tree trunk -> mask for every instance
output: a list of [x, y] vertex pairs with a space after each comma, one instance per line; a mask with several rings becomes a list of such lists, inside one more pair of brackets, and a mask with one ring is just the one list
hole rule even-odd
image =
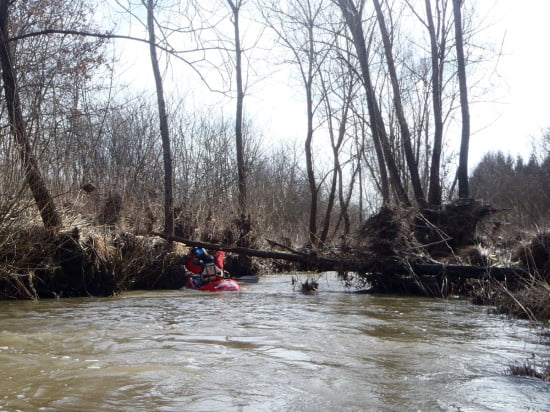
[[[340, 208], [341, 212], [339, 218], [339, 222], [342, 218], [344, 222], [344, 226], [343, 235], [347, 236], [350, 234], [351, 226], [351, 222], [349, 214], [349, 208], [351, 200], [353, 193], [353, 183], [355, 181], [357, 175], [360, 174], [360, 163], [358, 158], [357, 165], [354, 170], [351, 177], [350, 181], [352, 182], [349, 186], [348, 191], [346, 195], [344, 193], [344, 186], [342, 177], [342, 172], [340, 169], [339, 178], [339, 194]], [[339, 223], [335, 226], [338, 227]], [[359, 175], [359, 181], [361, 178]]]
[[420, 180], [417, 161], [414, 155], [411, 142], [411, 137], [409, 127], [404, 113], [399, 84], [389, 35], [381, 8], [378, 0], [373, 0], [381, 33], [393, 94], [394, 109], [396, 113], [401, 133], [401, 140], [404, 148], [405, 156], [409, 171], [414, 194], [418, 207], [426, 207], [426, 201]]
[[237, 158], [238, 186], [238, 192], [239, 212], [242, 217], [247, 216], [247, 196], [246, 171], [244, 157], [243, 132], [242, 133], [243, 117], [243, 107], [244, 95], [242, 75], [242, 53], [240, 41], [239, 13], [242, 2], [238, 0], [234, 2], [231, 0], [227, 0], [233, 14], [234, 35], [235, 47], [235, 55], [236, 63], [235, 67], [236, 73], [237, 95], [235, 129], [236, 152]]
[[325, 242], [328, 236], [332, 213], [334, 206], [336, 195], [336, 187], [337, 187], [340, 164], [338, 154], [338, 149], [334, 145], [334, 139], [332, 129], [328, 132], [331, 136], [333, 141], [332, 150], [333, 148], [333, 162], [332, 179], [331, 183], [328, 197], [327, 202], [327, 206], [325, 212], [323, 221], [322, 228], [319, 238], [321, 243]]
[[429, 191], [428, 198], [429, 204], [433, 206], [440, 206], [442, 201], [440, 175], [440, 169], [442, 145], [443, 129], [442, 100], [442, 86], [441, 82], [442, 64], [442, 60], [440, 56], [443, 48], [440, 50], [437, 40], [437, 36], [431, 6], [431, 0], [425, 0], [426, 5], [427, 25], [430, 37], [431, 51], [431, 65], [432, 99], [434, 114], [434, 139], [430, 171]]
[[313, 134], [313, 119], [314, 115], [313, 98], [313, 77], [315, 53], [312, 22], [308, 28], [308, 44], [309, 50], [308, 69], [306, 81], [306, 99], [307, 121], [307, 133], [305, 143], [306, 167], [311, 199], [310, 203], [309, 224], [309, 241], [312, 246], [318, 245], [319, 241], [317, 233], [318, 190], [315, 177], [313, 162], [312, 146]]
[[62, 220], [56, 209], [53, 199], [40, 172], [37, 161], [33, 153], [23, 118], [20, 98], [18, 93], [16, 75], [13, 66], [13, 59], [9, 43], [9, 7], [11, 2], [7, 0], [0, 0], [0, 61], [4, 86], [5, 99], [7, 107], [11, 132], [13, 136], [20, 155], [26, 182], [30, 189], [39, 210], [45, 228], [52, 229], [62, 226]]
[[[373, 142], [377, 160], [380, 176], [380, 192], [382, 196], [382, 200], [384, 204], [388, 204], [391, 200], [390, 191], [390, 185], [386, 166], [384, 156], [384, 152], [379, 138], [373, 136]], [[365, 135], [366, 131], [361, 134]]]
[[461, 141], [459, 159], [459, 165], [457, 174], [459, 190], [459, 198], [464, 199], [469, 198], [468, 175], [468, 160], [470, 132], [470, 119], [467, 86], [464, 50], [463, 45], [461, 6], [462, 0], [453, 0], [453, 5], [456, 45], [457, 59], [457, 66], [460, 94], [460, 100], [462, 119], [462, 126]]
[[312, 90], [311, 81], [306, 86], [307, 124], [307, 133], [305, 143], [306, 167], [310, 193], [309, 231], [309, 241], [312, 246], [317, 245], [318, 241], [317, 234], [317, 218], [318, 198], [318, 194], [313, 165], [313, 157], [311, 148], [313, 136], [313, 113]]
[[[383, 152], [384, 161], [389, 171], [391, 185], [400, 203], [407, 207], [411, 205], [410, 201], [403, 187], [397, 166], [390, 145], [372, 83], [370, 75], [370, 70], [368, 60], [368, 56], [362, 24], [361, 14], [362, 9], [358, 10], [352, 0], [338, 0], [338, 4], [353, 38], [354, 44], [361, 69], [367, 100], [371, 130], [380, 164], [382, 161], [381, 157]], [[385, 203], [390, 199], [384, 199]], [[379, 144], [380, 152], [378, 149]]]
[[164, 230], [167, 235], [174, 235], [174, 217], [173, 194], [173, 175], [171, 146], [165, 102], [164, 98], [162, 78], [159, 67], [156, 49], [156, 42], [154, 26], [154, 0], [147, 0], [147, 20], [149, 36], [150, 57], [156, 86], [158, 108], [159, 114], [160, 132], [162, 141], [164, 170], [164, 212], [165, 216], [164, 225]]
[[231, 253], [268, 259], [274, 259], [300, 263], [312, 270], [325, 271], [333, 270], [354, 272], [367, 275], [367, 277], [380, 275], [393, 278], [397, 277], [406, 283], [411, 274], [422, 276], [443, 276], [450, 280], [457, 280], [469, 278], [482, 279], [489, 277], [501, 281], [528, 278], [529, 273], [520, 268], [492, 267], [483, 267], [460, 265], [450, 265], [438, 263], [416, 263], [400, 262], [393, 259], [365, 256], [360, 253], [353, 255], [334, 255], [326, 257], [310, 252], [297, 252], [293, 253], [253, 249], [241, 247], [232, 247], [216, 244], [194, 241], [175, 236], [169, 236], [159, 233], [152, 233], [167, 240], [180, 242], [192, 247], [202, 247], [209, 250], [220, 250]]
[[340, 152], [345, 136], [349, 110], [351, 103], [352, 88], [354, 84], [350, 83], [343, 94], [344, 101], [343, 102], [337, 136], [335, 138], [333, 127], [332, 116], [333, 116], [328, 99], [328, 91], [323, 83], [323, 91], [326, 97], [326, 102], [328, 117], [329, 132], [333, 157], [333, 173], [332, 178], [323, 225], [320, 236], [320, 242], [324, 243], [327, 239], [330, 227], [331, 217], [334, 207], [338, 182], [341, 181], [342, 171], [339, 156]]

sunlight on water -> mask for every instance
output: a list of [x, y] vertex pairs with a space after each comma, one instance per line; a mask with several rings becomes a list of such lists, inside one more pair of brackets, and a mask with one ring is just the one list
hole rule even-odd
[[548, 346], [542, 344], [536, 331], [523, 322], [489, 314], [486, 308], [474, 306], [463, 300], [451, 300], [370, 296], [350, 293], [332, 276], [321, 277], [319, 293], [306, 296], [292, 289], [290, 275], [265, 276], [258, 284], [245, 284], [242, 293], [210, 293], [191, 291], [135, 292], [112, 298], [0, 303], [0, 410], [136, 410], [140, 411], [217, 410], [262, 411], [294, 410], [307, 411], [330, 410], [454, 410], [458, 411], [545, 410], [550, 403], [550, 384], [533, 379], [506, 376], [506, 369], [513, 364], [520, 364], [534, 353], [549, 356]]

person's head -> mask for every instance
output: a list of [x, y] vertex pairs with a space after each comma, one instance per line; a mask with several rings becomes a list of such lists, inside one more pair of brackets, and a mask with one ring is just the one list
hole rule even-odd
[[195, 248], [193, 251], [193, 253], [196, 257], [201, 258], [205, 257], [207, 254], [205, 249], [203, 248]]

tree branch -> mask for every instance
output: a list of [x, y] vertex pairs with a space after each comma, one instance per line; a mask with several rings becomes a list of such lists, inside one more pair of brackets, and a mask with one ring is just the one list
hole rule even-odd
[[[136, 41], [149, 45], [149, 40], [131, 36], [108, 33], [95, 33], [76, 30], [54, 29], [46, 29], [44, 30], [27, 33], [9, 38], [6, 42], [11, 42], [37, 36], [54, 34], [71, 35], [83, 36], [107, 39], [122, 39]], [[176, 57], [176, 58], [190, 66], [200, 78], [210, 91], [224, 93], [223, 91], [212, 88], [206, 79], [197, 68], [193, 67], [196, 61], [191, 61], [184, 58], [181, 55], [185, 53], [194, 53], [199, 51], [218, 50], [223, 50], [228, 51], [229, 49], [222, 47], [208, 47], [204, 48], [187, 50], [177, 50], [159, 45], [160, 44], [155, 44], [156, 48]]]

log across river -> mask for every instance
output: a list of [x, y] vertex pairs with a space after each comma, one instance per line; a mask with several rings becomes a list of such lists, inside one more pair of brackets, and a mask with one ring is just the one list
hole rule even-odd
[[422, 280], [421, 277], [430, 277], [438, 280], [455, 281], [465, 279], [493, 279], [499, 281], [515, 282], [528, 276], [528, 272], [520, 268], [494, 267], [484, 267], [436, 263], [416, 263], [400, 262], [396, 259], [370, 257], [366, 258], [360, 254], [333, 255], [329, 257], [317, 254], [311, 251], [297, 252], [293, 253], [261, 250], [241, 247], [234, 247], [190, 240], [175, 236], [169, 236], [159, 233], [154, 234], [171, 241], [180, 242], [193, 247], [201, 247], [212, 250], [221, 250], [232, 253], [267, 259], [283, 260], [302, 264], [311, 270], [324, 271], [354, 272], [364, 274], [371, 274], [371, 280], [382, 277], [392, 278], [394, 282], [399, 279], [405, 280], [408, 275], [415, 275], [415, 281]]

